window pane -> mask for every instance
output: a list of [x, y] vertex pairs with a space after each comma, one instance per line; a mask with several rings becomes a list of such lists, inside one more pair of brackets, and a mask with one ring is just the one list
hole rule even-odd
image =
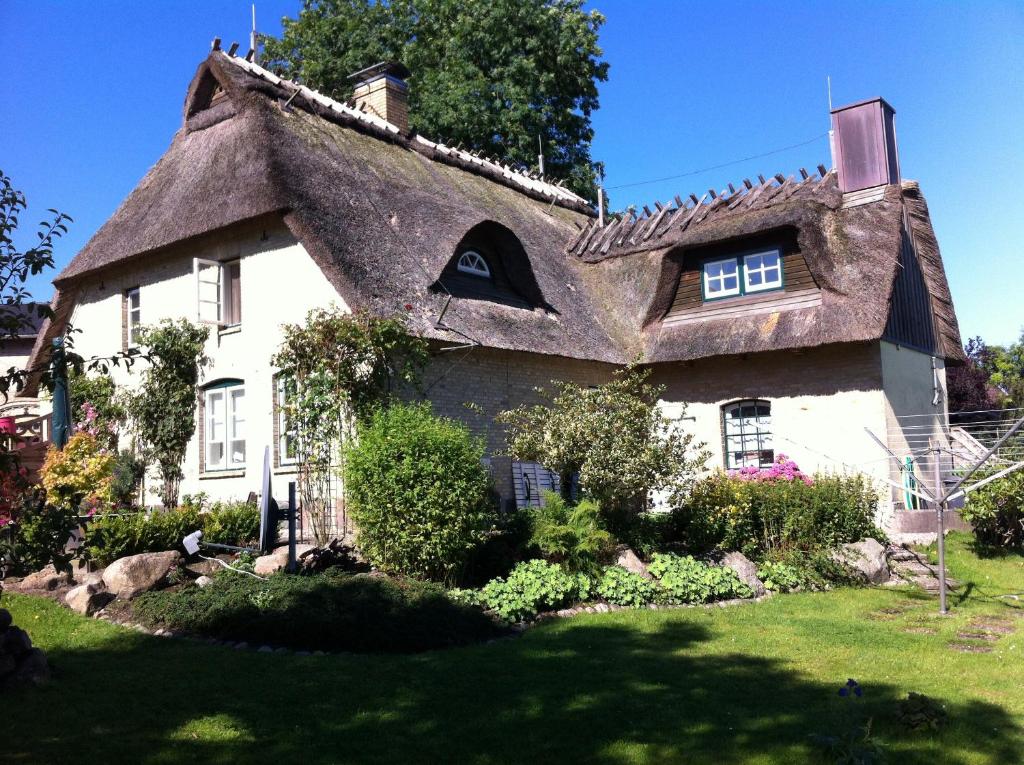
[[207, 468], [217, 468], [223, 466], [223, 451], [224, 447], [223, 442], [217, 442], [215, 443], [209, 443], [207, 449]]
[[236, 262], [225, 265], [226, 304], [224, 321], [229, 324], [237, 324], [241, 322], [240, 288], [240, 262]]
[[[722, 408], [725, 459], [726, 467], [732, 469], [749, 466], [758, 467], [770, 466], [774, 454], [772, 446], [771, 423], [771, 406], [769, 402], [759, 401], [743, 401]], [[766, 460], [766, 454], [772, 457]]]

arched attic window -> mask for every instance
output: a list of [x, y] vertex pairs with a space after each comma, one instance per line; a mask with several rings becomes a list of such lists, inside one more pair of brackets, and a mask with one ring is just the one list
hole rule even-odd
[[460, 255], [457, 264], [457, 268], [458, 272], [486, 278], [491, 278], [491, 271], [487, 262], [484, 257], [474, 250], [467, 250]]
[[519, 308], [548, 307], [528, 255], [519, 238], [507, 227], [494, 221], [483, 221], [470, 228], [452, 250], [451, 256], [431, 289], [441, 292], [446, 292], [454, 297], [498, 303]]

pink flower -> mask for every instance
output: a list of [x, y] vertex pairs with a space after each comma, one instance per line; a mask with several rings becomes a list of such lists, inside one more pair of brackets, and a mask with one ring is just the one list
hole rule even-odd
[[738, 480], [762, 482], [777, 481], [781, 480], [788, 481], [800, 480], [807, 485], [813, 485], [813, 479], [801, 471], [796, 463], [785, 455], [780, 453], [772, 465], [767, 468], [748, 466], [727, 472], [730, 477]]

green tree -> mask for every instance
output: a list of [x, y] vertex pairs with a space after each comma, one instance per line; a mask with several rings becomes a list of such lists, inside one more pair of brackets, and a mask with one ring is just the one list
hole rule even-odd
[[541, 391], [546, 402], [502, 412], [497, 419], [508, 426], [509, 451], [513, 459], [535, 461], [560, 474], [562, 491], [567, 499], [573, 476], [577, 476], [583, 492], [600, 504], [604, 512], [611, 514], [645, 508], [650, 491], [662, 491], [678, 494], [686, 490], [707, 458], [703, 448], [694, 444], [692, 436], [682, 431], [678, 422], [664, 415], [657, 403], [662, 390], [646, 382], [649, 373], [627, 368], [610, 382], [595, 388], [587, 388], [574, 383], [559, 382], [554, 391]]
[[[32, 312], [43, 318], [52, 317], [49, 306], [38, 304], [30, 308], [32, 296], [25, 285], [29, 277], [54, 267], [53, 248], [55, 240], [68, 231], [65, 222], [71, 222], [71, 217], [52, 209], [48, 210], [51, 219], [39, 223], [36, 234], [38, 239], [31, 247], [22, 250], [14, 243], [14, 236], [19, 224], [19, 218], [25, 211], [27, 204], [24, 194], [14, 188], [10, 178], [0, 170], [0, 348], [25, 330], [33, 326]], [[26, 371], [12, 368], [0, 371], [0, 395], [6, 398], [12, 388], [16, 388], [24, 382]]]
[[133, 424], [138, 446], [147, 459], [155, 462], [162, 484], [159, 496], [165, 507], [176, 507], [186, 448], [195, 431], [195, 416], [197, 405], [197, 388], [201, 367], [207, 363], [203, 350], [209, 334], [209, 328], [196, 326], [185, 320], [164, 320], [157, 325], [140, 329], [139, 342], [146, 348], [151, 364], [142, 374], [142, 383], [137, 392], [129, 397], [127, 408]]
[[989, 373], [989, 381], [1000, 393], [1000, 404], [1005, 407], [1024, 407], [1024, 330], [1016, 342], [1005, 346], [989, 346], [983, 361], [984, 367]]
[[410, 128], [426, 136], [465, 146], [521, 165], [535, 166], [540, 140], [545, 157], [545, 175], [564, 180], [576, 193], [594, 198], [595, 170], [589, 150], [592, 139], [591, 114], [598, 106], [597, 82], [607, 81], [608, 64], [602, 61], [597, 34], [605, 19], [598, 11], [585, 12], [581, 0], [306, 0], [297, 19], [284, 18], [282, 38], [264, 37], [264, 57], [272, 68], [343, 101], [353, 94], [349, 74], [382, 60], [400, 61], [410, 69]]

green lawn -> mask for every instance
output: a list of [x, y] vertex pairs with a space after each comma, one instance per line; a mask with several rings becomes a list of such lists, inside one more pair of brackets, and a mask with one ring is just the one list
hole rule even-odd
[[[952, 599], [953, 615], [938, 617], [935, 601], [910, 590], [873, 589], [781, 596], [747, 607], [611, 613], [550, 622], [517, 638], [469, 648], [412, 656], [301, 656], [257, 653], [147, 636], [76, 616], [48, 601], [14, 596], [3, 598], [16, 619], [50, 655], [56, 678], [50, 686], [9, 695], [0, 706], [0, 761], [21, 763], [338, 762], [540, 763], [555, 762], [817, 763], [827, 761], [808, 744], [809, 734], [841, 732], [849, 704], [836, 693], [848, 677], [856, 678], [866, 690], [855, 711], [870, 716], [894, 763], [1021, 763], [1024, 751], [1024, 603], [995, 596], [1024, 589], [1024, 556], [980, 560], [971, 554], [964, 535], [950, 540], [951, 568], [967, 586]], [[903, 733], [895, 719], [896, 702], [911, 690], [942, 700], [950, 714], [950, 726], [939, 734]], [[979, 622], [1004, 630], [990, 654], [951, 650], [957, 632]]]

